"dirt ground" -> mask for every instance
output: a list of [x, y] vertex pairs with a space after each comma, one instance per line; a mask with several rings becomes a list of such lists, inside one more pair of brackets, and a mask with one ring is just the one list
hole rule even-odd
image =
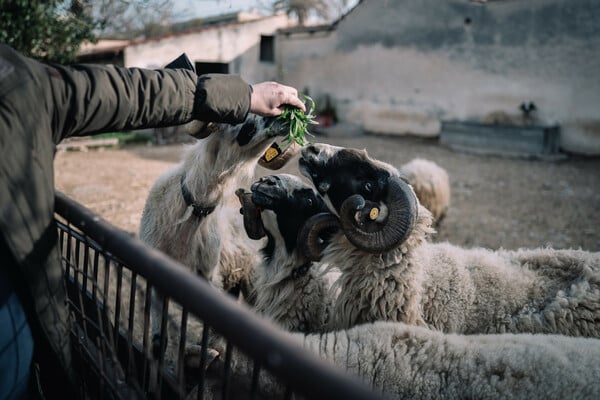
[[[580, 248], [591, 251], [600, 251], [600, 158], [586, 158], [570, 156], [560, 161], [540, 161], [476, 155], [454, 151], [439, 144], [436, 140], [407, 137], [386, 137], [370, 135], [361, 135], [350, 137], [318, 136], [313, 140], [347, 147], [366, 148], [371, 156], [398, 166], [416, 157], [433, 160], [448, 171], [451, 184], [451, 206], [433, 241], [448, 241], [454, 244], [471, 247], [480, 246], [494, 249], [549, 246], [556, 248]], [[55, 170], [56, 188], [81, 202], [117, 226], [131, 233], [137, 233], [143, 207], [149, 189], [160, 174], [179, 161], [184, 145], [154, 146], [137, 145], [119, 149], [59, 152], [56, 157]], [[299, 173], [294, 161], [280, 172]], [[271, 173], [259, 167], [256, 176]]]

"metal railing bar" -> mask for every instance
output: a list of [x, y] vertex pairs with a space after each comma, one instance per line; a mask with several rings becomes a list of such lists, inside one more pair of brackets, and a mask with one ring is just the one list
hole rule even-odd
[[151, 297], [151, 293], [152, 287], [148, 280], [146, 280], [146, 288], [144, 304], [144, 316], [143, 329], [142, 348], [144, 355], [143, 363], [142, 368], [142, 387], [146, 388], [148, 384], [149, 366], [149, 357], [151, 357], [152, 351], [151, 346], [151, 342], [149, 338], [150, 332], [150, 315]]
[[[161, 372], [164, 366], [165, 358], [165, 351], [167, 343], [167, 336], [169, 304], [169, 297], [164, 296], [162, 300], [161, 328], [160, 331], [160, 339], [158, 355], [157, 383], [157, 392], [159, 399], [162, 391], [162, 376]], [[153, 346], [154, 344], [154, 337], [153, 339]]]
[[188, 269], [123, 231], [116, 228], [94, 214], [89, 210], [61, 193], [57, 191], [55, 205], [56, 212], [67, 220], [71, 221], [101, 246], [106, 249], [136, 272], [152, 282], [158, 290], [174, 299], [193, 314], [200, 317], [222, 335], [226, 337], [246, 354], [258, 361], [273, 374], [286, 382], [298, 393], [312, 399], [320, 399], [343, 398], [348, 400], [380, 398], [380, 395], [370, 390], [367, 386], [320, 359], [315, 355], [306, 351], [272, 323], [259, 317], [213, 287], [207, 282], [197, 277]]
[[109, 288], [110, 280], [110, 274], [111, 270], [110, 265], [110, 259], [106, 254], [104, 257], [104, 275], [103, 290], [103, 294], [105, 301], [105, 306], [108, 306], [108, 301], [107, 297], [110, 292], [109, 293], [110, 287]]
[[85, 291], [86, 289], [87, 291], [88, 274], [89, 268], [88, 264], [89, 260], [89, 247], [87, 243], [84, 243], [83, 250], [83, 268], [82, 285]]
[[179, 385], [180, 389], [182, 389], [180, 398], [181, 397], [182, 399], [185, 395], [184, 391], [185, 385], [185, 350], [187, 338], [187, 331], [188, 311], [183, 308], [181, 317], [180, 334], [178, 354], [177, 361], [177, 378]]
[[293, 392], [291, 386], [287, 385], [286, 388], [283, 398], [285, 400], [290, 400], [292, 396]]
[[[113, 337], [117, 339], [119, 332], [120, 321], [121, 307], [122, 285], [123, 266], [119, 263], [116, 263], [117, 280], [117, 284], [115, 296], [114, 307], [114, 317], [113, 326], [114, 332]], [[119, 344], [116, 340], [114, 349], [117, 354], [119, 350], [118, 347]], [[104, 296], [110, 296], [107, 291]]]
[[93, 263], [93, 276], [92, 297], [94, 301], [97, 301], [97, 291], [98, 283], [99, 263], [99, 259], [100, 253], [96, 248], [94, 252]]
[[257, 394], [258, 385], [260, 374], [260, 365], [258, 361], [254, 360], [252, 371], [251, 385], [250, 390], [251, 399], [255, 398]]
[[126, 372], [126, 376], [129, 377], [134, 364], [131, 358], [131, 348], [133, 344], [133, 335], [135, 316], [135, 302], [137, 286], [136, 287], [137, 278], [137, 274], [132, 273], [130, 284], [129, 309], [128, 319], [127, 340], [127, 345], [128, 353], [127, 351]]
[[67, 240], [66, 244], [65, 261], [66, 259], [65, 266], [65, 272], [66, 276], [70, 276], [70, 267], [71, 259], [70, 259], [72, 242], [70, 233], [71, 229], [70, 226], [67, 226]]
[[98, 360], [99, 364], [99, 371], [100, 377], [99, 381], [101, 386], [100, 394], [102, 399], [105, 398], [106, 394], [107, 387], [106, 382], [107, 383], [104, 367], [104, 359], [103, 355], [105, 351], [104, 348], [104, 343], [99, 337], [97, 345], [100, 349], [101, 357], [94, 357], [90, 355], [88, 357], [89, 360]]
[[200, 374], [198, 382], [198, 389], [197, 400], [203, 400], [204, 388], [206, 381], [206, 371], [207, 355], [208, 341], [211, 327], [204, 322], [201, 343], [200, 368]]
[[77, 280], [78, 273], [77, 275], [80, 263], [80, 252], [81, 242], [77, 240], [76, 239], [75, 243], [74, 264], [73, 262], [74, 275]]
[[225, 353], [224, 367], [223, 382], [223, 389], [222, 400], [228, 400], [230, 397], [231, 391], [230, 393], [231, 379], [231, 362], [233, 347], [229, 341], [227, 341]]
[[[64, 242], [65, 231], [62, 229], [60, 229], [59, 232], [59, 245], [60, 253], [61, 255], [65, 253], [65, 240]], [[57, 220], [57, 224], [60, 224], [59, 220], [58, 222]]]

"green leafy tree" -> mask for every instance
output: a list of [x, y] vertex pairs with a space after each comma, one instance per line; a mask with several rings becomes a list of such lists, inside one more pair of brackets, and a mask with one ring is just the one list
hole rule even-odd
[[356, 3], [356, 0], [351, 1], [345, 0], [275, 0], [272, 4], [273, 11], [278, 12], [285, 12], [288, 16], [297, 18], [299, 25], [304, 26], [310, 16], [314, 16], [318, 19], [327, 20], [340, 15], [347, 9], [348, 3]]
[[273, 8], [275, 12], [283, 11], [289, 16], [293, 16], [297, 17], [299, 25], [304, 25], [311, 12], [315, 13], [317, 17], [326, 19], [328, 16], [328, 8], [327, 1], [323, 0], [276, 0], [273, 4]]
[[172, 10], [174, 6], [172, 0], [95, 0], [89, 1], [90, 13], [99, 22], [98, 31], [103, 38], [115, 38], [128, 39], [138, 37], [152, 37], [170, 32], [173, 15]]
[[0, 41], [11, 46], [22, 53], [41, 60], [65, 63], [74, 62], [80, 45], [83, 41], [95, 41], [94, 30], [96, 26], [94, 20], [86, 11], [86, 3], [82, 0], [0, 0]]

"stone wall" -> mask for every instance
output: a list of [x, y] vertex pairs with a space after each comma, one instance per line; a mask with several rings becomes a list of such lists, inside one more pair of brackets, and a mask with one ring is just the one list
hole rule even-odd
[[278, 79], [308, 91], [317, 100], [328, 94], [333, 99], [340, 120], [359, 124], [369, 131], [390, 134], [407, 133], [434, 136], [439, 134], [442, 120], [466, 120], [485, 121], [500, 115], [505, 119], [518, 121], [521, 117], [520, 104], [533, 102], [537, 109], [534, 116], [540, 125], [560, 124], [561, 130], [561, 149], [575, 153], [600, 154], [600, 60], [600, 2], [593, 0], [512, 0], [478, 3], [465, 0], [363, 0], [330, 30], [316, 30], [278, 35], [276, 44], [278, 60]]

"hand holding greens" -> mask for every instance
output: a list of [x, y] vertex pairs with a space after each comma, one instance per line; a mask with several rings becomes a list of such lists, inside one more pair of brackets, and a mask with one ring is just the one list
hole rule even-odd
[[315, 116], [313, 112], [315, 108], [313, 99], [306, 95], [301, 94], [300, 96], [306, 105], [307, 112], [305, 114], [301, 109], [294, 107], [286, 107], [282, 114], [277, 117], [277, 119], [283, 122], [284, 127], [289, 127], [289, 133], [285, 140], [288, 144], [292, 144], [294, 142], [301, 146], [303, 146], [310, 142], [306, 140], [306, 135], [313, 136], [308, 130], [308, 125], [318, 124], [318, 122], [314, 120]]

